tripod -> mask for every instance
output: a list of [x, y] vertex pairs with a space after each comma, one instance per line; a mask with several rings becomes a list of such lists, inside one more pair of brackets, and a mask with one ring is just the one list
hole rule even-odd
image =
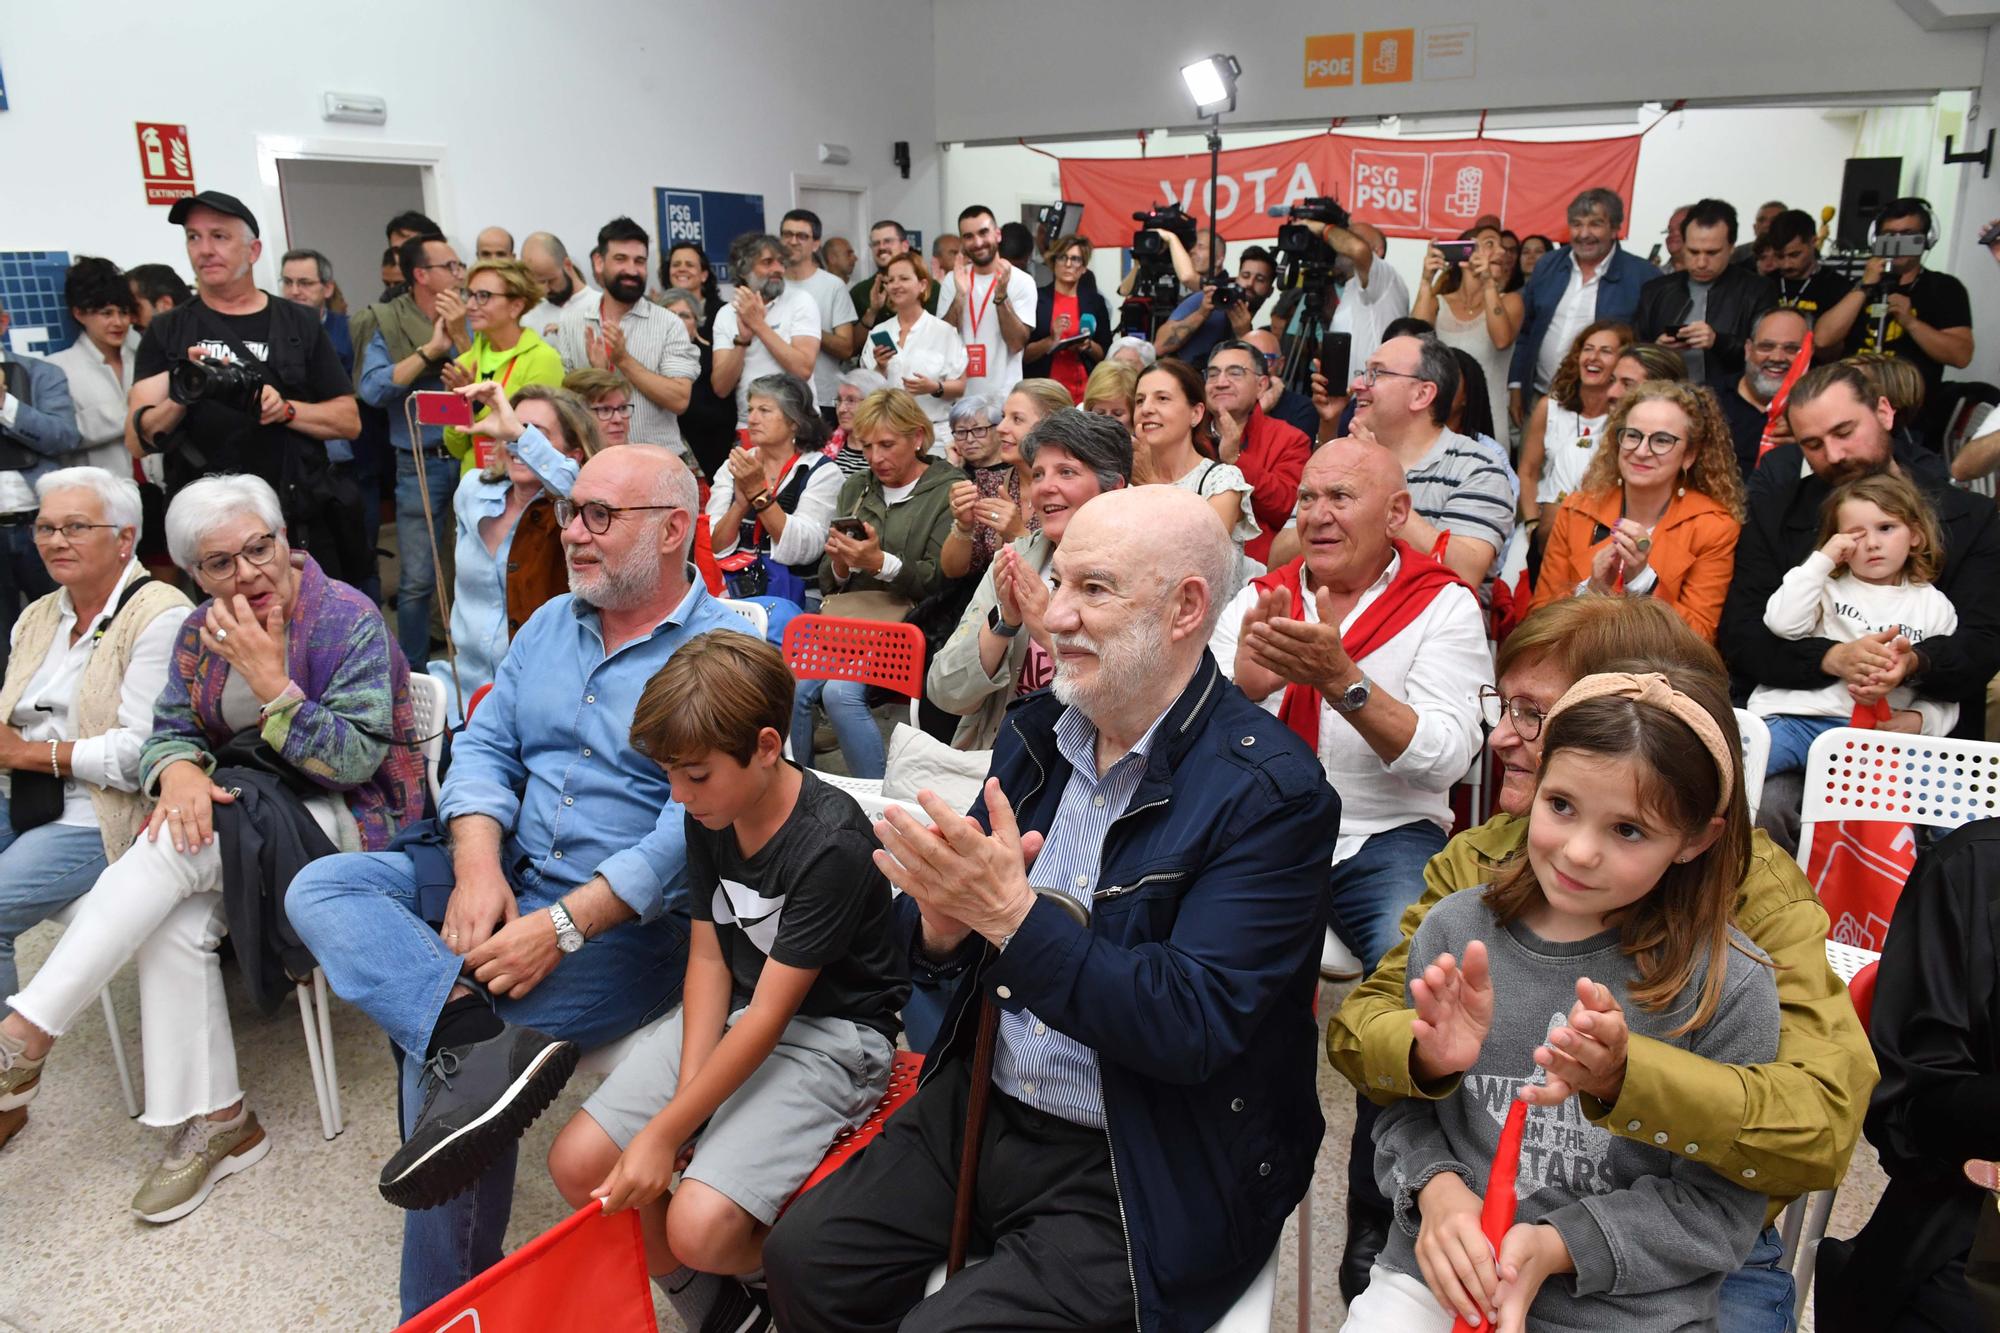
[[[1286, 326], [1286, 336], [1289, 340], [1279, 373], [1287, 386], [1310, 398], [1315, 360], [1319, 355], [1329, 327], [1331, 286], [1307, 279], [1298, 287], [1299, 299]], [[1337, 396], [1345, 394], [1345, 384], [1334, 382], [1335, 367], [1325, 367], [1329, 390]]]

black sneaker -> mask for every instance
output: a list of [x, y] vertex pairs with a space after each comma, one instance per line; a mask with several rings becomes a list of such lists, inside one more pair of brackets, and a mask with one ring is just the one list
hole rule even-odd
[[573, 1043], [510, 1025], [498, 1035], [482, 1042], [441, 1049], [424, 1067], [420, 1082], [423, 1099], [415, 1129], [381, 1172], [379, 1191], [391, 1203], [411, 1211], [438, 1206], [470, 1188], [555, 1099], [578, 1063], [579, 1051]]
[[742, 1281], [724, 1277], [716, 1302], [703, 1320], [698, 1333], [765, 1333], [773, 1327], [768, 1297], [764, 1291], [748, 1287]]

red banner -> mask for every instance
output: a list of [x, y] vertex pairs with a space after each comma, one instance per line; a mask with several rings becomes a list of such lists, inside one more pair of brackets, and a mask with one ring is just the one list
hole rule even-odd
[[397, 1333], [642, 1333], [653, 1333], [657, 1326], [636, 1210], [606, 1215], [594, 1201], [398, 1328]]
[[[1586, 188], [1607, 187], [1630, 203], [1642, 137], [1637, 135], [1563, 142], [1537, 142], [1496, 139], [1406, 140], [1324, 134], [1222, 153], [1216, 187], [1218, 233], [1228, 241], [1272, 237], [1280, 224], [1266, 213], [1313, 196], [1333, 195], [1356, 217], [1392, 236], [1434, 239], [1456, 236], [1483, 214], [1496, 214], [1513, 232], [1567, 239], [1567, 207]], [[1061, 159], [1061, 197], [1085, 204], [1082, 234], [1096, 246], [1126, 246], [1135, 228], [1131, 215], [1170, 200], [1179, 203], [1206, 228], [1210, 158], [1200, 154], [1152, 159]]]

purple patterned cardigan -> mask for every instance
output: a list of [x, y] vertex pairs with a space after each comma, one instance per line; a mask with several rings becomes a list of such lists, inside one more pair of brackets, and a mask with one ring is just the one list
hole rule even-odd
[[[263, 723], [261, 737], [304, 775], [345, 797], [365, 850], [383, 850], [398, 831], [424, 814], [426, 771], [411, 706], [408, 666], [378, 609], [352, 587], [328, 578], [310, 555], [293, 554], [300, 571], [298, 594], [287, 631], [287, 670], [304, 698], [273, 710]], [[159, 774], [171, 762], [188, 758], [212, 769], [212, 754], [232, 737], [220, 705], [230, 664], [203, 648], [199, 636], [212, 602], [205, 601], [188, 617], [176, 641], [167, 683], [155, 707], [155, 730], [142, 751], [143, 791], [156, 798]]]

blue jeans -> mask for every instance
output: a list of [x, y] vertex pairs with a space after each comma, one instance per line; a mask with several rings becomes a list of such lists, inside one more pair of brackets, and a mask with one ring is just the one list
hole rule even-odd
[[1405, 909], [1423, 895], [1423, 869], [1428, 860], [1442, 850], [1448, 837], [1437, 824], [1422, 819], [1369, 836], [1359, 851], [1332, 868], [1329, 885], [1330, 924], [1344, 944], [1370, 969], [1401, 939], [1399, 922]]
[[[404, 853], [341, 854], [315, 861], [296, 877], [287, 893], [286, 915], [318, 960], [335, 992], [370, 1015], [403, 1052], [401, 1064], [403, 1132], [409, 1134], [421, 1104], [416, 1081], [432, 1030], [460, 973], [461, 959], [446, 948], [436, 930], [421, 918], [412, 862]], [[684, 912], [670, 912], [648, 923], [627, 923], [592, 940], [579, 954], [566, 959], [526, 996], [494, 1000], [502, 1019], [592, 1048], [610, 1042], [667, 1013], [679, 1000], [686, 967], [688, 920]], [[511, 1149], [472, 1189], [437, 1207], [406, 1216], [401, 1276], [402, 1317], [412, 1317], [500, 1259], [511, 1208], [517, 1154]], [[547, 883], [530, 868], [508, 873], [522, 914], [544, 908], [573, 886]]]
[[1719, 1333], [1791, 1333], [1795, 1293], [1794, 1279], [1780, 1262], [1781, 1248], [1779, 1233], [1774, 1227], [1763, 1230], [1742, 1267], [1726, 1276], [1719, 1292]]
[[1771, 746], [1766, 767], [1766, 775], [1795, 771], [1804, 772], [1810, 746], [1819, 736], [1829, 730], [1847, 725], [1849, 719], [1790, 715], [1777, 715], [1764, 718], [1771, 735]]
[[885, 773], [886, 751], [878, 725], [866, 702], [868, 686], [855, 681], [799, 681], [796, 691], [791, 741], [794, 758], [803, 766], [810, 767], [813, 755], [814, 703], [819, 703], [824, 709], [838, 739], [850, 777], [880, 779]]
[[437, 583], [430, 540], [426, 535], [423, 489], [428, 484], [436, 544], [440, 555], [449, 555], [455, 539], [455, 519], [451, 501], [461, 475], [460, 463], [449, 457], [425, 457], [423, 481], [419, 480], [416, 462], [407, 448], [397, 451], [395, 493], [400, 567], [396, 627], [398, 641], [408, 661], [419, 666], [429, 659], [431, 602]]
[[8, 799], [0, 795], [0, 1015], [8, 1011], [3, 1000], [20, 990], [15, 961], [15, 938], [89, 891], [107, 864], [101, 834], [97, 827], [49, 823], [17, 835], [10, 824]]

